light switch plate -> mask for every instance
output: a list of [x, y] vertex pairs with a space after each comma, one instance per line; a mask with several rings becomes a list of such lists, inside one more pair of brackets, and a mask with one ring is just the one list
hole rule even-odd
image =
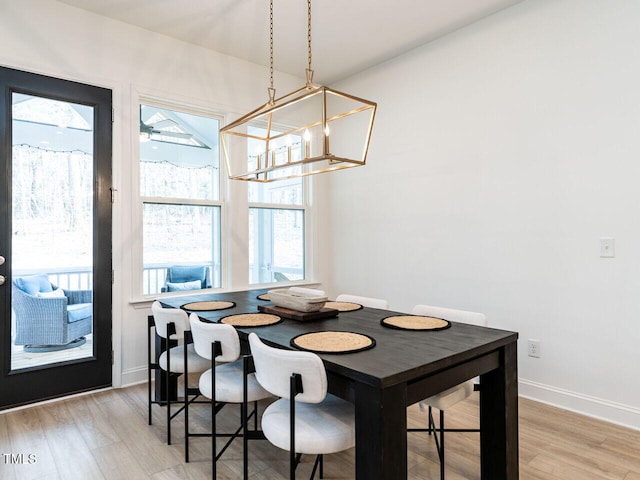
[[615, 239], [610, 237], [601, 237], [600, 240], [600, 258], [615, 258]]

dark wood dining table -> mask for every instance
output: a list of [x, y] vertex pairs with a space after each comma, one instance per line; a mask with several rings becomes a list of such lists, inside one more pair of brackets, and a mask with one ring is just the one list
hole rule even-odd
[[[290, 340], [303, 333], [330, 330], [362, 333], [375, 339], [375, 347], [361, 352], [346, 354], [320, 354], [326, 367], [330, 392], [354, 403], [356, 430], [356, 480], [397, 480], [407, 478], [407, 406], [475, 377], [480, 376], [480, 423], [481, 479], [486, 480], [517, 480], [519, 475], [518, 460], [518, 422], [517, 333], [513, 332], [452, 322], [450, 328], [436, 331], [411, 331], [386, 328], [380, 321], [399, 312], [369, 308], [350, 312], [341, 312], [334, 318], [310, 321], [285, 320], [273, 326], [238, 329], [242, 340], [254, 331], [263, 341], [275, 346], [291, 349]], [[235, 302], [235, 307], [225, 310], [196, 312], [202, 319], [215, 322], [227, 315], [258, 312], [258, 305], [269, 305], [256, 297], [268, 290], [251, 290], [238, 292], [213, 294], [209, 293], [159, 299], [165, 306], [180, 308], [189, 302], [225, 300]]]

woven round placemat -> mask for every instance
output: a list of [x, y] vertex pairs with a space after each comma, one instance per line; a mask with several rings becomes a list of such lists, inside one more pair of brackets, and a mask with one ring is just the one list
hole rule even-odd
[[257, 299], [265, 301], [269, 301], [270, 300], [269, 295], [268, 293], [263, 293], [265, 294], [261, 294], [256, 297]]
[[359, 310], [364, 307], [360, 304], [349, 302], [343, 302], [329, 301], [325, 303], [324, 308], [328, 308], [335, 309], [341, 312], [346, 312]]
[[237, 327], [257, 327], [273, 325], [281, 322], [284, 320], [277, 315], [261, 313], [248, 313], [246, 314], [239, 314], [227, 316], [220, 319], [220, 323], [231, 325]]
[[449, 321], [443, 319], [432, 317], [413, 315], [399, 315], [387, 317], [381, 320], [381, 324], [386, 327], [407, 330], [429, 330], [433, 331], [438, 330], [442, 330], [450, 327], [451, 325]]
[[375, 347], [375, 339], [366, 335], [357, 333], [340, 331], [321, 331], [298, 335], [291, 340], [291, 345], [299, 349], [319, 353], [353, 353], [369, 349]]
[[209, 311], [222, 310], [232, 308], [235, 306], [235, 302], [225, 301], [204, 301], [200, 302], [195, 302], [184, 304], [181, 308], [186, 310], [197, 311]]

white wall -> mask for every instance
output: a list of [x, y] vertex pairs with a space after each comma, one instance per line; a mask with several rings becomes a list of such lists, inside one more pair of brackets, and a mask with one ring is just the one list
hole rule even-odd
[[[638, 64], [640, 3], [634, 0], [530, 0], [339, 84], [340, 89], [380, 103], [367, 166], [318, 177], [315, 187], [321, 221], [313, 244], [322, 252], [318, 275], [333, 293], [346, 292], [389, 298], [393, 309], [408, 310], [418, 302], [486, 312], [492, 326], [519, 331], [521, 394], [640, 428], [640, 387], [635, 380], [638, 363], [639, 263], [640, 225], [636, 210], [640, 197], [635, 185], [639, 170], [640, 68]], [[114, 182], [119, 194], [114, 209], [114, 345], [116, 349], [115, 382], [124, 384], [145, 379], [145, 327], [148, 304], [131, 305], [133, 256], [139, 237], [135, 220], [135, 114], [139, 94], [153, 95], [236, 115], [266, 101], [266, 69], [104, 18], [49, 0], [1, 1], [0, 6], [0, 64], [113, 88], [115, 101]], [[598, 239], [602, 236], [616, 237], [616, 259], [599, 259]], [[242, 235], [228, 239], [232, 263], [241, 265]], [[526, 338], [542, 340], [542, 359], [532, 359], [526, 356]], [[276, 86], [284, 92], [299, 86], [301, 81], [279, 73]]]
[[[491, 326], [519, 332], [519, 370], [521, 394], [640, 429], [640, 384], [637, 380], [640, 361], [640, 190], [637, 183], [640, 176], [640, 3], [636, 0], [530, 0], [343, 82], [339, 89], [378, 102], [379, 108], [367, 166], [330, 176], [330, 243], [324, 246], [323, 255], [332, 259], [331, 294], [343, 292], [388, 298], [394, 310], [409, 311], [414, 304], [423, 303], [486, 312]], [[616, 258], [599, 258], [599, 237], [615, 236]], [[528, 338], [541, 340], [542, 358], [533, 360], [525, 352]]]
[[[114, 210], [113, 255], [115, 274], [113, 315], [115, 359], [114, 382], [115, 386], [146, 380], [146, 318], [150, 311], [150, 303], [134, 303], [133, 273], [140, 267], [135, 257], [140, 240], [137, 194], [137, 112], [139, 95], [146, 95], [204, 108], [214, 112], [229, 114], [232, 119], [267, 101], [268, 69], [95, 15], [52, 0], [1, 0], [0, 5], [0, 65], [102, 86], [113, 89], [115, 113], [114, 136], [114, 187], [118, 189]], [[246, 264], [246, 226], [233, 224], [233, 233], [225, 239], [226, 259], [232, 268]], [[280, 93], [302, 86], [302, 80], [277, 72], [275, 85]], [[232, 186], [234, 195], [242, 197], [246, 184]], [[247, 286], [238, 283], [227, 286], [231, 289]]]

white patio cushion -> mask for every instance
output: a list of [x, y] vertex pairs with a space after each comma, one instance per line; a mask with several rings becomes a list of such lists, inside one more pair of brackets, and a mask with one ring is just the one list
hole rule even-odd
[[[191, 373], [203, 372], [211, 367], [211, 361], [207, 359], [200, 357], [195, 351], [193, 344], [189, 344], [187, 350], [188, 371]], [[181, 345], [169, 349], [170, 354], [171, 372], [176, 373], [184, 373], [184, 347]], [[158, 363], [163, 370], [167, 370], [167, 353], [166, 351], [161, 354]]]
[[[239, 360], [231, 363], [216, 366], [216, 401], [228, 403], [243, 403], [243, 361]], [[249, 402], [271, 397], [272, 395], [263, 388], [256, 380], [255, 374], [252, 373], [247, 376], [247, 397]], [[212, 372], [210, 368], [200, 376], [199, 384], [199, 388], [202, 395], [210, 399], [212, 398]]]
[[[328, 454], [351, 448], [355, 445], [355, 431], [354, 408], [352, 404], [332, 395], [328, 394], [323, 402], [315, 404], [296, 402], [295, 419], [295, 451], [304, 454]], [[286, 450], [290, 449], [289, 425], [290, 405], [288, 399], [280, 399], [267, 407], [262, 418], [262, 428], [266, 437], [271, 443], [280, 448]]]

